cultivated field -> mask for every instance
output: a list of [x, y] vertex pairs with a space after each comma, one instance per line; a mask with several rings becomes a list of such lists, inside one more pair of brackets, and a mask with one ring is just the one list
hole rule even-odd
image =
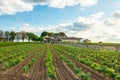
[[0, 46], [0, 80], [120, 80], [120, 53], [115, 52], [111, 51], [98, 50], [86, 49], [81, 48], [83, 49], [68, 46], [64, 46], [55, 44], [38, 44], [32, 43], [30, 44], [27, 43], [23, 44], [14, 44], [7, 46], [9, 45], [4, 46]]

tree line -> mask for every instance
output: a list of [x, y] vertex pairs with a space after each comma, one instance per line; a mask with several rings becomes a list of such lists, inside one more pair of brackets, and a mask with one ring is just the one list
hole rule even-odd
[[[44, 41], [44, 39], [46, 36], [49, 37], [60, 38], [67, 37], [67, 35], [63, 32], [56, 33], [52, 32], [43, 31], [40, 36], [37, 35], [31, 32], [27, 32], [23, 31], [19, 32], [11, 31], [5, 31], [4, 36], [4, 41], [12, 41], [13, 43], [14, 39], [17, 39], [19, 43], [20, 38], [21, 39], [22, 39], [24, 43], [24, 41], [27, 36], [28, 41], [32, 40], [33, 41]], [[19, 35], [20, 32], [21, 35]]]
[[[14, 39], [17, 39], [19, 41], [21, 38], [23, 41], [24, 43], [24, 41], [27, 36], [28, 41], [33, 40], [31, 41], [36, 41], [38, 37], [37, 35], [31, 32], [27, 32], [21, 31], [22, 32], [9, 31], [5, 31], [3, 38], [4, 38], [4, 41], [12, 41], [13, 43]], [[20, 33], [21, 33], [21, 35], [17, 35]]]
[[56, 33], [52, 32], [43, 31], [41, 34], [42, 37], [48, 36], [49, 37], [60, 38], [67, 37], [67, 35], [63, 32]]

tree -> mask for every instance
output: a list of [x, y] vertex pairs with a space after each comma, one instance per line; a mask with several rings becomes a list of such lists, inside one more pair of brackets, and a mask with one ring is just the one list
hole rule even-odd
[[54, 37], [57, 38], [59, 37], [59, 33], [54, 33]]
[[31, 40], [36, 41], [38, 40], [38, 36], [33, 33], [32, 32], [33, 39]]
[[59, 37], [67, 37], [65, 33], [63, 32], [59, 32]]
[[41, 37], [42, 36], [54, 37], [58, 38], [59, 37], [67, 37], [65, 33], [63, 32], [56, 33], [44, 31], [41, 33]]
[[41, 35], [38, 39], [38, 41], [43, 42], [44, 41], [44, 37], [42, 36]]
[[9, 31], [5, 31], [5, 37], [7, 40], [8, 42], [10, 37], [10, 32]]
[[22, 35], [22, 37], [23, 43], [26, 36], [26, 34], [23, 30], [21, 33]]
[[48, 32], [47, 31], [43, 31], [41, 34], [41, 36], [47, 36], [48, 34]]
[[48, 35], [49, 37], [53, 37], [54, 33], [52, 32], [48, 32]]
[[18, 31], [16, 34], [16, 38], [18, 41], [19, 43], [20, 36]]
[[16, 33], [13, 31], [11, 31], [10, 34], [10, 40], [13, 41], [15, 39]]
[[26, 34], [28, 38], [29, 43], [31, 39], [32, 41], [32, 33], [28, 32]]
[[26, 34], [28, 38], [28, 41], [33, 40], [33, 41], [37, 41], [38, 40], [38, 36], [35, 34], [31, 32], [27, 32]]

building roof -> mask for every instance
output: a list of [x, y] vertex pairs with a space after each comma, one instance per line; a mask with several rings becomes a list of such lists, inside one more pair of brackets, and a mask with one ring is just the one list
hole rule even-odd
[[65, 39], [69, 40], [67, 39], [72, 40], [78, 40], [83, 38], [72, 37], [68, 37], [66, 38], [60, 38], [63, 40], [67, 40]]
[[53, 38], [49, 37], [47, 38], [44, 39], [46, 40], [50, 40], [55, 41], [62, 40], [59, 38], [55, 38], [51, 37]]

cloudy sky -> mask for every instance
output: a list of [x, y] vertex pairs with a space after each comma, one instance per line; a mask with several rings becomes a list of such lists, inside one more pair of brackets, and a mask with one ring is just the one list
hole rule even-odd
[[10, 30], [19, 31], [24, 31], [33, 32], [37, 34], [38, 36], [43, 31], [50, 31], [57, 32], [64, 31], [67, 35], [72, 37], [73, 36], [78, 37], [87, 38], [91, 40], [96, 42], [100, 41], [107, 42], [120, 42], [120, 0], [0, 0], [0, 30], [7, 31], [12, 31]]

